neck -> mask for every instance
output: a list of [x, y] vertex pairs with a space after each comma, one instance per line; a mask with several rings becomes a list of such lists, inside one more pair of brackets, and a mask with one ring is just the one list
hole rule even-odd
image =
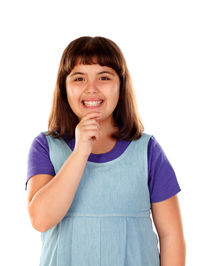
[[118, 131], [118, 127], [114, 127], [114, 123], [113, 121], [105, 120], [99, 120], [100, 130], [100, 134], [99, 141], [102, 140], [106, 139], [110, 139], [112, 134]]

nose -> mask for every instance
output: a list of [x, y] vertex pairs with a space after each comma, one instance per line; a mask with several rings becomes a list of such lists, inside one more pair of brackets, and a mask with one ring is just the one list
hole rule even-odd
[[88, 81], [86, 85], [85, 89], [88, 94], [88, 92], [91, 93], [99, 91], [98, 90], [97, 85], [95, 81]]

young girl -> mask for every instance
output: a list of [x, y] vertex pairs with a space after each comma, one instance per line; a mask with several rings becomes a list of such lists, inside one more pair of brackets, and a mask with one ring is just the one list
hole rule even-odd
[[[103, 37], [81, 37], [71, 42], [64, 50], [59, 67], [51, 112], [48, 125], [48, 131], [41, 132], [34, 140], [30, 148], [28, 159], [28, 172], [26, 184], [28, 195], [28, 210], [32, 225], [35, 229], [41, 232], [42, 248], [39, 266], [185, 266], [185, 244], [177, 195], [180, 190], [175, 173], [163, 150], [153, 135], [144, 133], [144, 128], [140, 120], [130, 75], [123, 55], [119, 47], [112, 41]], [[153, 231], [151, 213], [158, 235]]]

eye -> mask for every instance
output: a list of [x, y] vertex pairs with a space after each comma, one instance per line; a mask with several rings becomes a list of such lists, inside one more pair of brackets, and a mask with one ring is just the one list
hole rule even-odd
[[104, 76], [100, 78], [103, 80], [109, 80], [111, 79], [105, 76]]
[[84, 79], [80, 77], [77, 78], [73, 80], [76, 81], [82, 81]]

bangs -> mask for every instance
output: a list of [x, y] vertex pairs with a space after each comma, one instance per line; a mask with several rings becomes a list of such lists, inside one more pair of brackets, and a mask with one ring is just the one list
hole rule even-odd
[[89, 65], [94, 64], [98, 64], [104, 66], [110, 67], [115, 70], [120, 77], [123, 75], [123, 63], [121, 59], [122, 58], [120, 49], [115, 43], [105, 38], [99, 37], [92, 38], [90, 37], [83, 37], [71, 43], [68, 47], [68, 51], [66, 51], [66, 55], [64, 66], [65, 71], [68, 75], [71, 72], [75, 65], [82, 64]]

